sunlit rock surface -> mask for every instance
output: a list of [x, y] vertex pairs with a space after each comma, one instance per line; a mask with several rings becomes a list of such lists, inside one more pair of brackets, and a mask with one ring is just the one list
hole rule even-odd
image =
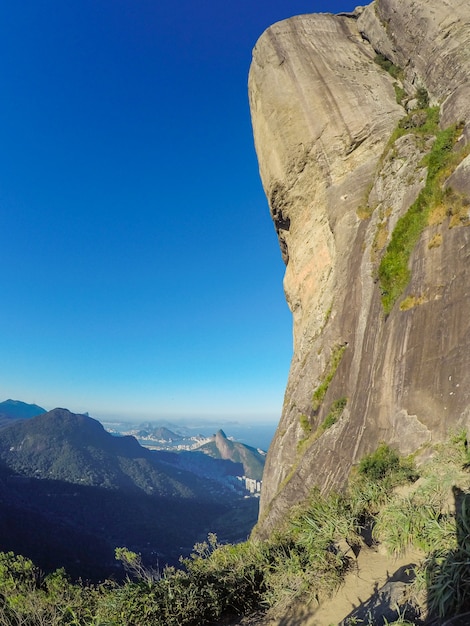
[[[401, 300], [407, 297], [411, 307], [401, 311], [399, 300], [387, 317], [383, 311], [376, 271], [397, 221], [417, 197], [427, 176], [423, 157], [433, 143], [408, 134], [397, 141], [392, 152], [386, 149], [390, 136], [411, 105], [418, 89], [427, 90], [431, 104], [441, 105], [441, 126], [470, 120], [470, 5], [464, 0], [380, 0], [351, 14], [302, 15], [273, 25], [261, 36], [255, 48], [248, 82], [254, 136], [261, 176], [286, 267], [284, 289], [293, 317], [294, 351], [281, 420], [266, 461], [258, 535], [264, 537], [294, 503], [302, 499], [314, 484], [325, 490], [343, 485], [354, 463], [384, 440], [409, 454], [427, 442], [443, 438], [450, 428], [467, 422], [470, 404], [470, 229], [446, 216], [425, 229], [410, 259], [411, 281]], [[399, 105], [392, 76], [373, 61], [379, 52], [405, 70], [401, 86], [406, 94]], [[464, 196], [470, 192], [468, 157], [446, 182]], [[336, 358], [340, 362], [320, 403], [313, 396], [326, 377]], [[347, 403], [336, 423], [324, 430], [318, 429], [334, 406]], [[465, 145], [470, 136], [466, 125], [458, 145]]]

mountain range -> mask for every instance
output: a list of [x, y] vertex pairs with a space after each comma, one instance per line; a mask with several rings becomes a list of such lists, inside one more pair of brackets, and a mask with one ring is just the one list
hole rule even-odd
[[[225, 474], [244, 476], [261, 482], [266, 454], [261, 450], [229, 438], [221, 428], [210, 437], [199, 434], [193, 435], [177, 433], [164, 426], [154, 426], [147, 424], [144, 428], [140, 427], [126, 433], [135, 436], [139, 443], [152, 449], [177, 450], [180, 458], [185, 457], [191, 465], [201, 465], [201, 453], [212, 458], [230, 462], [219, 466], [225, 466]], [[190, 456], [183, 453], [187, 451], [191, 451]]]
[[18, 422], [0, 431], [0, 459], [10, 468], [19, 474], [105, 488], [131, 490], [139, 489], [150, 494], [155, 491], [158, 495], [168, 497], [201, 497], [207, 493], [207, 487], [191, 475], [175, 471], [174, 467], [160, 458], [159, 452], [145, 449], [131, 436], [115, 437], [108, 433], [98, 421], [84, 415], [76, 415], [65, 409], [58, 408], [30, 419]]
[[[0, 497], [2, 508], [0, 523], [0, 548], [29, 556], [45, 570], [63, 566], [73, 575], [95, 579], [115, 573], [114, 548], [123, 545], [142, 554], [144, 559], [152, 565], [178, 562], [180, 555], [189, 553], [194, 543], [203, 539], [208, 532], [215, 532], [223, 539], [232, 541], [246, 538], [257, 518], [257, 500], [245, 498], [238, 481], [229, 479], [238, 465], [227, 459], [214, 459], [203, 454], [195, 455], [193, 462], [175, 452], [149, 450], [142, 447], [133, 436], [114, 436], [106, 431], [100, 423], [87, 415], [78, 415], [61, 408], [21, 419], [30, 411], [18, 404], [16, 416], [0, 429]], [[242, 514], [236, 527], [230, 522], [230, 511]]]

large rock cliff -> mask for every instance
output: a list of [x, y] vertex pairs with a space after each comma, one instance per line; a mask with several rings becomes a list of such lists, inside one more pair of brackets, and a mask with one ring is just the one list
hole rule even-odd
[[[281, 420], [266, 461], [258, 536], [266, 536], [294, 503], [303, 499], [315, 484], [325, 491], [342, 485], [358, 460], [384, 440], [406, 454], [445, 437], [450, 428], [467, 423], [470, 413], [470, 235], [469, 223], [470, 157], [466, 157], [470, 135], [470, 5], [467, 0], [379, 0], [350, 14], [301, 15], [273, 25], [261, 37], [254, 48], [249, 78], [249, 92], [255, 143], [261, 175], [286, 267], [284, 289], [293, 317], [294, 351]], [[409, 280], [388, 303], [382, 261], [397, 228], [411, 228], [401, 219], [421, 202], [424, 222], [409, 247]], [[442, 155], [429, 156], [434, 147], [446, 142], [439, 131], [454, 126], [447, 138], [447, 166], [432, 165]]]

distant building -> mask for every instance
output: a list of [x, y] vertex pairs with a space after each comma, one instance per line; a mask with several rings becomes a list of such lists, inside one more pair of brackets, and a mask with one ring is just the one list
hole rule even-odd
[[254, 479], [243, 476], [237, 476], [238, 480], [244, 482], [246, 490], [250, 492], [250, 494], [255, 495], [259, 495], [261, 491], [262, 481], [258, 481]]

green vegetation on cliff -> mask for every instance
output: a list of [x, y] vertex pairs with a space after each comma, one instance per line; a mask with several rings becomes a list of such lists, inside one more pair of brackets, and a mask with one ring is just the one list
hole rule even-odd
[[[393, 148], [394, 141], [405, 134], [413, 132], [424, 139], [435, 136], [432, 146], [424, 161], [427, 166], [427, 175], [424, 187], [406, 213], [398, 220], [385, 253], [380, 263], [378, 273], [384, 311], [388, 314], [397, 300], [403, 293], [410, 280], [409, 259], [424, 229], [428, 224], [429, 215], [434, 208], [444, 202], [445, 193], [444, 182], [468, 152], [463, 150], [455, 151], [454, 147], [461, 132], [461, 127], [456, 124], [442, 130], [438, 129], [439, 110], [436, 106], [412, 112], [401, 120], [398, 127], [389, 141], [389, 148]], [[425, 102], [423, 94], [420, 101]]]
[[312, 396], [312, 408], [314, 412], [318, 411], [324, 399], [330, 384], [338, 368], [347, 346], [347, 344], [341, 344], [335, 346], [332, 350], [330, 360], [324, 373], [320, 385], [315, 390]]
[[397, 79], [402, 80], [403, 76], [403, 70], [399, 67], [395, 65], [395, 64], [382, 54], [378, 53], [374, 58], [374, 62], [387, 72], [394, 78]]

